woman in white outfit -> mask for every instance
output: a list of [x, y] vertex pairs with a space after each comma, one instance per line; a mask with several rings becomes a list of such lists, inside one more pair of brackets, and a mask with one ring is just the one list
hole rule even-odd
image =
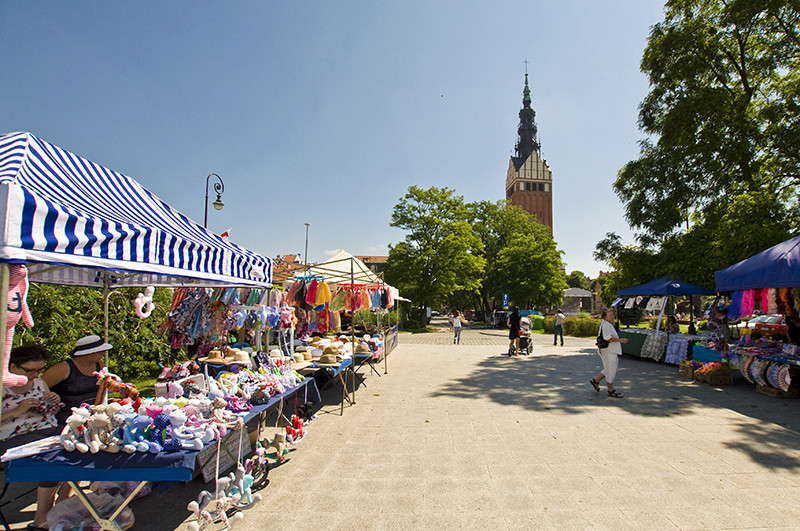
[[618, 356], [622, 355], [621, 343], [627, 343], [628, 338], [619, 338], [618, 334], [613, 325], [614, 315], [613, 309], [606, 309], [603, 313], [603, 320], [598, 333], [609, 345], [605, 348], [600, 348], [599, 353], [603, 365], [603, 369], [597, 376], [589, 381], [598, 393], [600, 389], [599, 384], [605, 377], [607, 385], [609, 397], [622, 398], [622, 394], [615, 390], [614, 383], [618, 365]]

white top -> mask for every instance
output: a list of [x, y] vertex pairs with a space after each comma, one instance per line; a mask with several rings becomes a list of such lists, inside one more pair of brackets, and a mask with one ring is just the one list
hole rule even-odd
[[563, 325], [563, 324], [565, 317], [563, 313], [562, 312], [558, 312], [555, 316], [555, 325]]
[[[602, 333], [602, 337], [607, 340], [611, 338], [619, 338], [617, 331], [611, 323], [603, 319], [600, 329], [600, 333]], [[608, 352], [615, 353], [618, 355], [622, 355], [622, 350], [621, 343], [617, 342], [610, 342], [609, 347], [602, 349]]]
[[453, 319], [453, 322], [454, 328], [462, 327], [461, 319], [460, 316], [456, 315]]

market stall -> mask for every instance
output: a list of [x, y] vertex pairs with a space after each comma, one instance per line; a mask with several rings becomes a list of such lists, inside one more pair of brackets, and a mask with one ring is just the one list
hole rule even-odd
[[[39, 139], [29, 133], [11, 133], [0, 137], [0, 295], [0, 300], [7, 300], [11, 267], [20, 271], [20, 264], [25, 265], [29, 281], [79, 286], [102, 287], [107, 291], [119, 286], [240, 286], [266, 288], [271, 286], [271, 260], [223, 239], [188, 219], [128, 177], [103, 167]], [[59, 479], [79, 479], [81, 467], [70, 467]], [[4, 303], [0, 307], [0, 324], [6, 327], [8, 307]], [[5, 481], [14, 481], [26, 475], [8, 474]], [[114, 528], [114, 522], [102, 522], [103, 528]], [[37, 467], [41, 474], [49, 465], [45, 462]]]
[[738, 343], [729, 344], [721, 352], [721, 356], [729, 361], [731, 368], [739, 369], [744, 377], [756, 386], [761, 393], [777, 396], [797, 396], [799, 390], [800, 372], [800, 347], [795, 343], [799, 340], [797, 332], [800, 325], [800, 282], [800, 236], [796, 236], [729, 267], [714, 273], [717, 292], [732, 292], [728, 318], [736, 318], [750, 315], [756, 310], [771, 314], [779, 313], [785, 316], [788, 329], [788, 342], [761, 340], [752, 342], [746, 334]]
[[[630, 308], [636, 306], [660, 312], [656, 330], [626, 329], [619, 331], [620, 337], [628, 338], [628, 343], [622, 345], [623, 353], [647, 358], [672, 364], [676, 364], [686, 359], [693, 343], [702, 337], [694, 334], [683, 334], [660, 330], [660, 325], [669, 297], [679, 295], [711, 295], [713, 292], [695, 284], [674, 280], [666, 276], [646, 283], [619, 290], [617, 294], [619, 298], [615, 305], [621, 307]], [[693, 328], [693, 311], [690, 311], [690, 329]]]

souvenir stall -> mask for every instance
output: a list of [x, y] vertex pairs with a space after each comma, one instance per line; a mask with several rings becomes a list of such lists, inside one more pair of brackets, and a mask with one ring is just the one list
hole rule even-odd
[[[321, 380], [320, 384], [323, 389], [332, 385], [341, 385], [343, 394], [342, 409], [345, 401], [353, 405], [355, 401], [356, 379], [364, 383], [363, 377], [359, 374], [359, 369], [367, 367], [380, 377], [375, 365], [378, 361], [384, 360], [384, 374], [387, 370], [387, 354], [384, 327], [379, 319], [394, 306], [397, 290], [386, 284], [361, 261], [345, 251], [341, 250], [327, 261], [307, 266], [303, 272], [294, 274], [284, 301], [296, 307], [299, 321], [296, 347], [307, 356], [310, 352], [312, 365], [305, 369], [306, 373], [314, 372]], [[368, 309], [376, 314], [378, 326], [374, 333], [356, 333], [353, 321], [354, 312]], [[393, 330], [396, 337], [396, 326]]]
[[[271, 284], [271, 259], [228, 242], [180, 214], [130, 178], [68, 152], [25, 132], [0, 136], [0, 274], [0, 299], [21, 302], [14, 305], [0, 304], [0, 320], [10, 335], [21, 316], [28, 281], [94, 287], [147, 286], [146, 292], [162, 286], [231, 286], [269, 288]], [[77, 496], [102, 529], [119, 529], [128, 503], [149, 481], [192, 479], [199, 450], [217, 441], [218, 449], [225, 430], [242, 426], [246, 412], [232, 413], [223, 397], [198, 398], [215, 387], [211, 383], [205, 391], [196, 381], [181, 387], [183, 393], [171, 402], [144, 401], [133, 388], [110, 373], [97, 374], [102, 383], [97, 406], [79, 409], [70, 418], [61, 437], [40, 441], [18, 452], [6, 463], [6, 482], [25, 481], [138, 481], [135, 490], [109, 502], [108, 493]], [[237, 493], [217, 487], [213, 507], [199, 518], [253, 498], [243, 484], [237, 467]], [[4, 383], [14, 385], [8, 377], [8, 340], [4, 358]], [[121, 395], [119, 401], [107, 401], [107, 391]], [[179, 401], [196, 409], [187, 411], [177, 405]]]
[[[649, 311], [659, 311], [659, 316], [656, 330], [635, 329], [631, 328], [620, 330], [619, 335], [628, 339], [628, 343], [622, 345], [623, 353], [673, 364], [678, 364], [687, 358], [691, 344], [701, 339], [701, 336], [693, 334], [683, 334], [660, 330], [660, 326], [669, 297], [676, 295], [709, 295], [714, 293], [694, 284], [674, 280], [668, 277], [663, 277], [646, 283], [617, 291], [618, 298], [614, 305], [623, 308], [642, 307]], [[692, 311], [690, 313], [691, 324], [693, 322]]]
[[797, 396], [800, 379], [800, 348], [798, 344], [797, 330], [800, 326], [800, 236], [796, 236], [725, 269], [715, 272], [716, 287], [718, 292], [732, 292], [732, 301], [728, 309], [728, 318], [747, 317], [758, 309], [767, 314], [783, 314], [789, 331], [789, 343], [765, 340], [751, 341], [749, 335], [743, 335], [738, 343], [730, 343], [721, 353], [732, 369], [738, 369], [747, 380], [756, 385], [758, 391], [773, 396]]

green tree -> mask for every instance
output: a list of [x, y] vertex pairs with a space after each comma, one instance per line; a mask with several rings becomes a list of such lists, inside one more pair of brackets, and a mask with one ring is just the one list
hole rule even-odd
[[591, 282], [589, 278], [581, 271], [575, 271], [571, 272], [566, 278], [566, 281], [569, 287], [580, 288], [586, 290], [591, 290]]
[[552, 239], [544, 228], [538, 234], [534, 233], [523, 234], [519, 233], [512, 235], [506, 246], [498, 254], [494, 269], [500, 289], [509, 294], [512, 301], [519, 306], [547, 306], [560, 304], [563, 300], [564, 290], [568, 287], [561, 269], [560, 255]]
[[674, 0], [667, 3], [664, 21], [653, 26], [641, 64], [651, 83], [651, 90], [640, 107], [639, 126], [649, 137], [641, 142], [640, 158], [627, 164], [621, 171], [614, 188], [625, 203], [626, 216], [631, 225], [656, 240], [674, 234], [691, 217], [705, 223], [716, 222], [712, 212], [750, 193], [768, 194], [786, 209], [795, 202], [800, 182], [800, 75], [797, 67], [800, 60], [800, 4], [793, 2], [738, 0]]
[[485, 264], [481, 240], [475, 235], [468, 221], [468, 213], [462, 197], [455, 195], [453, 189], [432, 187], [426, 190], [412, 185], [406, 194], [394, 208], [391, 225], [408, 231], [404, 241], [390, 247], [385, 273], [386, 281], [394, 285], [419, 308], [442, 306], [455, 292], [477, 293]]
[[[544, 246], [555, 251], [555, 244], [548, 229], [537, 222], [532, 215], [519, 207], [510, 205], [506, 200], [495, 202], [484, 201], [467, 204], [473, 229], [483, 242], [484, 254], [487, 264], [482, 282], [481, 295], [486, 308], [490, 300], [498, 307], [503, 293], [508, 292], [505, 287], [514, 284], [516, 276], [506, 277], [514, 270], [506, 264], [501, 268], [498, 261], [500, 252], [507, 248], [515, 235], [532, 235]], [[528, 266], [548, 268], [551, 264], [547, 263], [541, 265], [533, 261], [533, 256], [528, 256]], [[560, 254], [556, 250], [557, 266], [560, 275]], [[545, 261], [554, 255], [545, 253]], [[527, 304], [527, 300], [519, 299], [519, 304]]]
[[[66, 359], [80, 337], [91, 334], [104, 337], [103, 291], [96, 288], [92, 288], [34, 283], [30, 285], [27, 301], [34, 320], [34, 327], [30, 330], [18, 323], [15, 333], [15, 344], [41, 343], [54, 354], [54, 362]], [[112, 291], [109, 300], [109, 341], [114, 347], [109, 356], [109, 369], [124, 379], [152, 376], [157, 369], [157, 362], [170, 363], [177, 356], [171, 350], [166, 333], [157, 331], [171, 306], [172, 289], [156, 288], [154, 296], [155, 309], [148, 319], [139, 319], [134, 312], [133, 302], [140, 288], [120, 288]]]

